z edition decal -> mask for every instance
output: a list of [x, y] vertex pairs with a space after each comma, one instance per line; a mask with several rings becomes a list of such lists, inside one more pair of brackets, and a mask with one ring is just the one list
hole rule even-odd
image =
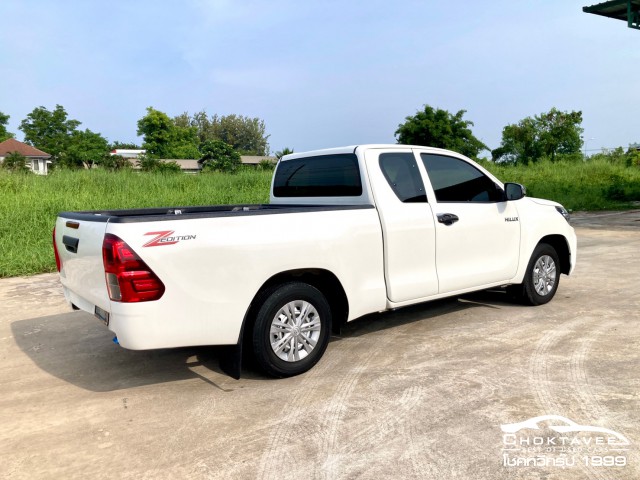
[[168, 245], [172, 245], [177, 243], [181, 241], [192, 240], [196, 239], [196, 235], [174, 235], [174, 231], [157, 231], [155, 232], [148, 232], [144, 234], [146, 236], [151, 235], [155, 235], [155, 238], [154, 238], [142, 246], [144, 247], [163, 246]]
[[565, 417], [557, 415], [543, 415], [520, 422], [500, 425], [503, 433], [502, 463], [504, 467], [557, 467], [561, 468], [580, 467], [625, 467], [627, 463], [627, 453], [630, 447], [630, 441], [622, 434], [605, 427], [579, 424]]

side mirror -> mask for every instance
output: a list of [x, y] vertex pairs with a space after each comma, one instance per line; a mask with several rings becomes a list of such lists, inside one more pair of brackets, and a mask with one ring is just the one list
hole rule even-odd
[[505, 193], [508, 201], [518, 200], [526, 196], [526, 189], [523, 185], [516, 183], [505, 183], [504, 186]]

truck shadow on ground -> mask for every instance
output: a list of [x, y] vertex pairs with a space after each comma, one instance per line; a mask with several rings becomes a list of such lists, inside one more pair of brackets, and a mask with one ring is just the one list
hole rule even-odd
[[[97, 392], [107, 392], [195, 378], [199, 378], [222, 392], [233, 390], [228, 388], [233, 381], [223, 372], [219, 365], [220, 358], [226, 353], [224, 347], [196, 347], [140, 351], [125, 350], [112, 342], [113, 334], [91, 316], [82, 312], [70, 312], [63, 314], [35, 318], [13, 322], [11, 326], [14, 338], [19, 348], [41, 369], [51, 375], [84, 389]], [[439, 319], [447, 320], [445, 315], [471, 308], [498, 308], [501, 303], [508, 303], [505, 293], [489, 291], [456, 298], [416, 305], [389, 312], [367, 315], [344, 326], [340, 336], [332, 336], [332, 341], [363, 336], [370, 333], [410, 323], [426, 322], [425, 328], [440, 329]], [[242, 378], [255, 380], [268, 379], [249, 363], [243, 365]], [[220, 378], [220, 382], [194, 371], [194, 367], [203, 367], [212, 373], [214, 378]]]

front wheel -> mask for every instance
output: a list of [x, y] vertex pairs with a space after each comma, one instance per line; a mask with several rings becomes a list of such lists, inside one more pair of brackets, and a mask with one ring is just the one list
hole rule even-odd
[[559, 258], [555, 249], [550, 245], [542, 243], [537, 246], [532, 255], [528, 265], [524, 280], [522, 284], [510, 286], [508, 290], [515, 298], [523, 303], [530, 305], [541, 305], [549, 302], [554, 296], [558, 288], [560, 275], [559, 266]]
[[276, 377], [288, 377], [306, 372], [318, 362], [326, 349], [330, 337], [331, 321], [331, 309], [324, 295], [313, 286], [300, 282], [293, 282], [284, 284], [265, 294], [257, 312], [252, 335], [253, 349], [258, 365], [267, 373]]

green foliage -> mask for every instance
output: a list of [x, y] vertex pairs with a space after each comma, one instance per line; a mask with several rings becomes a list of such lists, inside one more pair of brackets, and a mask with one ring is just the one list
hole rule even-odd
[[196, 159], [199, 158], [197, 129], [195, 127], [187, 126], [185, 127], [176, 125], [173, 120], [169, 118], [167, 114], [148, 106], [146, 115], [137, 122], [138, 127], [137, 134], [144, 137], [143, 147], [149, 157], [169, 159], [174, 158]]
[[527, 164], [531, 162], [537, 162], [544, 158], [549, 158], [552, 162], [558, 160], [561, 155], [579, 154], [582, 144], [582, 111], [563, 112], [553, 108], [549, 111], [533, 117], [527, 117], [516, 124], [508, 125], [503, 129], [501, 146], [492, 151], [494, 161], [501, 162]]
[[106, 154], [101, 163], [102, 167], [109, 171], [130, 170], [133, 166], [129, 160], [125, 158], [120, 155], [116, 155]]
[[81, 122], [67, 118], [67, 113], [61, 105], [57, 105], [52, 112], [41, 106], [34, 109], [21, 123], [19, 128], [24, 134], [24, 139], [25, 143], [29, 144], [51, 155], [54, 161], [58, 160], [67, 149], [73, 133], [81, 123]]
[[99, 134], [87, 129], [83, 131], [77, 130], [73, 131], [69, 139], [65, 151], [61, 153], [57, 165], [67, 168], [92, 168], [96, 165], [104, 162], [105, 158], [109, 156], [109, 146], [107, 140]]
[[181, 173], [181, 168], [175, 161], [171, 161], [163, 160], [153, 157], [147, 155], [143, 155], [138, 158], [138, 165], [143, 172], [168, 173]]
[[459, 110], [455, 115], [445, 110], [436, 109], [426, 104], [423, 111], [419, 111], [413, 116], [406, 117], [405, 122], [399, 125], [395, 133], [398, 144], [419, 145], [450, 149], [475, 159], [482, 150], [488, 150], [487, 146], [473, 135], [469, 127], [473, 126], [473, 122], [463, 119], [466, 110]]
[[607, 157], [590, 158], [583, 162], [544, 159], [530, 165], [486, 162], [482, 165], [503, 181], [517, 182], [527, 186], [528, 196], [550, 199], [562, 203], [566, 208], [574, 210], [596, 210], [628, 208], [631, 201], [640, 201], [640, 169], [626, 166], [621, 163], [611, 163]]
[[625, 160], [625, 165], [628, 167], [640, 167], [640, 150], [629, 150], [627, 153]]
[[242, 171], [235, 175], [167, 175], [160, 173], [139, 174], [130, 170], [111, 172], [100, 169], [87, 170], [58, 170], [46, 176], [34, 175], [11, 175], [0, 169], [0, 265], [0, 277], [23, 275], [55, 271], [55, 263], [51, 245], [51, 233], [57, 214], [62, 211], [117, 209], [167, 206], [258, 203], [268, 203], [271, 174], [266, 172]]
[[291, 154], [295, 153], [294, 152], [294, 150], [287, 147], [286, 147], [281, 150], [276, 152], [275, 155], [278, 160], [280, 160], [283, 156]]
[[200, 143], [215, 140], [220, 140], [230, 145], [242, 155], [249, 155], [264, 156], [269, 154], [268, 137], [264, 121], [258, 118], [252, 118], [233, 114], [224, 116], [213, 115], [209, 117], [204, 109], [190, 116], [187, 111], [173, 119], [174, 124], [181, 128], [195, 128]]
[[4, 159], [0, 164], [0, 168], [4, 169], [6, 171], [14, 173], [32, 173], [28, 165], [26, 157], [18, 152], [10, 152]]
[[178, 163], [174, 161], [169, 161], [165, 160], [161, 161], [156, 170], [161, 173], [169, 173], [173, 174], [177, 173], [181, 173], [181, 169]]
[[114, 141], [109, 146], [109, 150], [122, 149], [127, 149], [138, 150], [142, 149], [142, 147], [134, 143], [130, 142], [126, 142]]
[[2, 142], [8, 139], [16, 137], [15, 136], [15, 135], [7, 130], [6, 126], [8, 123], [10, 116], [0, 112], [0, 142]]
[[136, 135], [144, 137], [143, 146], [149, 156], [157, 158], [168, 158], [168, 151], [173, 140], [173, 132], [174, 126], [169, 117], [164, 113], [154, 109], [148, 106], [146, 115], [137, 122], [138, 127]]
[[[268, 203], [271, 172], [241, 169], [236, 175], [165, 175], [161, 173], [138, 174], [129, 170], [111, 172], [100, 169], [87, 170], [58, 170], [47, 176], [31, 175], [12, 175], [0, 169], [0, 252], [0, 277], [33, 274], [56, 270], [51, 248], [51, 230], [59, 211], [137, 208], [166, 206], [256, 203]], [[481, 162], [503, 181], [514, 181], [526, 185], [529, 195], [556, 200], [572, 210], [594, 210], [629, 207], [628, 201], [640, 201], [640, 169], [611, 163], [604, 158], [582, 162], [572, 162], [543, 160], [530, 166]], [[609, 197], [624, 198], [624, 200], [613, 200]]]
[[266, 158], [262, 159], [261, 159], [257, 166], [257, 169], [263, 171], [271, 171], [275, 169], [276, 163], [272, 160]]
[[195, 141], [195, 132], [192, 128], [187, 130], [178, 130], [177, 135], [178, 139], [176, 143], [171, 149], [168, 156], [162, 158], [175, 159], [200, 159], [200, 152]]
[[237, 172], [241, 164], [241, 156], [232, 146], [220, 140], [208, 140], [202, 144], [200, 149], [202, 154], [201, 161], [203, 165], [203, 171], [215, 171], [229, 173]]

